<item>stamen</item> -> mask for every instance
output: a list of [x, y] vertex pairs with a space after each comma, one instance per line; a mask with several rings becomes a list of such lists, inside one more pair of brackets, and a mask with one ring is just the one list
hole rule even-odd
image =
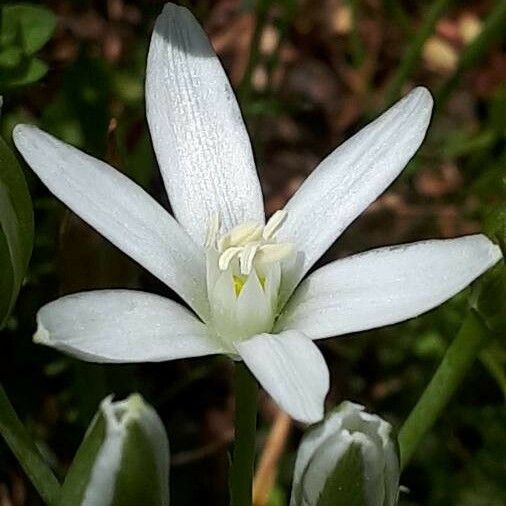
[[231, 247], [222, 253], [219, 259], [218, 264], [219, 268], [223, 271], [228, 269], [229, 266], [234, 257], [240, 253], [242, 249], [241, 247]]
[[280, 243], [278, 244], [267, 244], [260, 246], [258, 251], [256, 257], [255, 261], [260, 265], [266, 265], [274, 262], [278, 262], [288, 257], [292, 253], [293, 249], [293, 245], [290, 243]]
[[[221, 271], [227, 270], [234, 259], [238, 258], [240, 276], [248, 276], [255, 267], [281, 261], [292, 253], [293, 246], [289, 243], [276, 243], [274, 237], [286, 218], [287, 213], [284, 209], [274, 213], [265, 226], [252, 222], [237, 225], [221, 237], [217, 237], [219, 230], [219, 223], [217, 215], [213, 215], [210, 220], [206, 242], [207, 249], [215, 245], [219, 253], [218, 266]], [[234, 263], [234, 272], [237, 268]]]
[[240, 254], [240, 262], [241, 274], [246, 275], [250, 274], [251, 270], [253, 266], [253, 261], [259, 247], [259, 243], [250, 243], [245, 246]]
[[219, 217], [217, 212], [213, 212], [209, 220], [206, 237], [205, 244], [205, 248], [208, 249], [212, 247], [215, 243], [220, 224], [219, 223]]
[[217, 248], [220, 253], [223, 253], [227, 248], [231, 246], [230, 239], [230, 234], [225, 234], [217, 240]]
[[262, 236], [265, 240], [271, 239], [279, 229], [285, 220], [287, 216], [287, 211], [283, 210], [277, 210], [271, 217], [268, 221], [264, 228]]
[[256, 241], [261, 238], [262, 234], [263, 226], [256, 223], [246, 223], [237, 226], [232, 229], [229, 235], [230, 237], [230, 242], [231, 246], [244, 246], [251, 242]]

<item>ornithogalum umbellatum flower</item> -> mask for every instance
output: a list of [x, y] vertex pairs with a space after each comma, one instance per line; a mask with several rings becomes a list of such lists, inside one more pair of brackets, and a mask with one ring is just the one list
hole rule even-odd
[[14, 134], [15, 145], [46, 186], [64, 203], [109, 240], [180, 295], [190, 308], [160, 296], [133, 290], [100, 290], [65, 296], [39, 309], [35, 340], [86, 360], [98, 362], [135, 362], [158, 361], [222, 353], [243, 360], [271, 396], [295, 419], [314, 423], [323, 417], [323, 402], [330, 382], [327, 367], [313, 340], [383, 326], [411, 318], [433, 308], [458, 292], [500, 259], [500, 250], [482, 235], [381, 248], [330, 263], [303, 279], [307, 272], [356, 217], [391, 184], [422, 143], [431, 116], [432, 98], [426, 89], [418, 87], [324, 159], [285, 206], [265, 222], [263, 200], [250, 143], [236, 100], [222, 67], [201, 27], [187, 9], [168, 3], [156, 22], [148, 57], [146, 84], [147, 116], [152, 140], [174, 217], [121, 172], [31, 126], [17, 125]]

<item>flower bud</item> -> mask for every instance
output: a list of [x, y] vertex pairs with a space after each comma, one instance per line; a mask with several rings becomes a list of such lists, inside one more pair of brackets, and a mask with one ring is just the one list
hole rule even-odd
[[326, 416], [323, 422], [313, 427], [305, 434], [299, 448], [295, 466], [290, 506], [320, 506], [335, 505], [358, 506], [391, 506], [397, 503], [399, 483], [399, 461], [395, 443], [392, 437], [392, 427], [379, 417], [365, 412], [363, 406], [346, 401]]
[[108, 396], [101, 404], [100, 409], [91, 424], [70, 468], [63, 486], [60, 506], [127, 506], [131, 505], [158, 506], [166, 506], [169, 502], [168, 482], [169, 468], [169, 449], [167, 437], [161, 421], [152, 407], [146, 404], [140, 395], [134, 394], [124, 401], [114, 402]]

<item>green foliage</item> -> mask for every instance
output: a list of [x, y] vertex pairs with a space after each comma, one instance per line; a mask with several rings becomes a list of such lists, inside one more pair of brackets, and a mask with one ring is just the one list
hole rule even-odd
[[18, 417], [2, 386], [0, 384], [0, 434], [1, 434], [36, 487], [48, 506], [55, 506], [57, 502], [60, 492], [60, 485], [41, 455], [28, 432]]
[[484, 231], [493, 241], [497, 242], [503, 251], [506, 252], [506, 203], [498, 203], [489, 210], [483, 224]]
[[56, 20], [54, 14], [47, 8], [35, 5], [27, 4], [5, 5], [2, 10], [2, 44], [18, 43], [21, 47], [26, 55], [32, 55], [43, 47], [51, 37], [56, 25]]
[[72, 506], [77, 504], [81, 504], [91, 475], [92, 468], [105, 437], [106, 426], [103, 414], [99, 413], [93, 420], [76, 454], [71, 466], [68, 471], [61, 491], [59, 506]]
[[0, 275], [0, 327], [4, 324], [14, 304], [25, 275], [32, 249], [33, 237], [33, 211], [30, 197], [23, 173], [14, 155], [7, 146], [5, 142], [0, 137], [0, 263], [2, 267]]
[[47, 65], [34, 55], [50, 40], [56, 26], [56, 19], [53, 13], [45, 7], [29, 4], [4, 5], [0, 10], [0, 92], [32, 83], [42, 78], [47, 73]]
[[453, 74], [445, 83], [438, 92], [437, 97], [441, 108], [448, 100], [451, 94], [458, 85], [464, 72], [479, 64], [479, 60], [484, 57], [493, 45], [504, 36], [504, 26], [506, 19], [506, 3], [499, 1], [494, 3], [492, 8], [488, 15], [478, 36], [469, 44], [464, 49], [460, 57], [458, 65]]
[[409, 44], [406, 48], [402, 59], [388, 86], [385, 103], [389, 105], [398, 98], [401, 89], [403, 85], [408, 79], [415, 68], [423, 49], [424, 44], [434, 31], [434, 28], [438, 20], [445, 12], [449, 7], [453, 0], [434, 0], [428, 4], [428, 10], [424, 17], [424, 21], [415, 34], [411, 39]]
[[110, 94], [110, 87], [109, 70], [102, 60], [82, 56], [72, 65], [67, 68], [63, 77], [63, 85], [61, 91], [45, 110], [42, 119], [42, 126], [54, 135], [77, 146], [84, 147], [93, 154], [99, 157], [104, 156], [107, 138], [107, 130], [109, 118], [108, 101]]

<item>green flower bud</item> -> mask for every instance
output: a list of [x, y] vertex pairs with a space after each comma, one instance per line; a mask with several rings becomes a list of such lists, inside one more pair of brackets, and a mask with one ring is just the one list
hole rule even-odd
[[63, 486], [60, 506], [139, 506], [167, 506], [169, 502], [168, 482], [169, 468], [169, 447], [167, 437], [161, 421], [153, 408], [145, 403], [140, 395], [136, 394], [121, 402], [112, 402], [111, 397], [106, 398], [101, 404], [100, 409], [90, 426], [70, 468]]
[[379, 417], [365, 412], [363, 406], [346, 401], [326, 416], [323, 422], [313, 427], [305, 434], [299, 448], [295, 466], [290, 506], [333, 506], [337, 505], [356, 506], [391, 506], [397, 503], [399, 484], [399, 461], [391, 426]]

